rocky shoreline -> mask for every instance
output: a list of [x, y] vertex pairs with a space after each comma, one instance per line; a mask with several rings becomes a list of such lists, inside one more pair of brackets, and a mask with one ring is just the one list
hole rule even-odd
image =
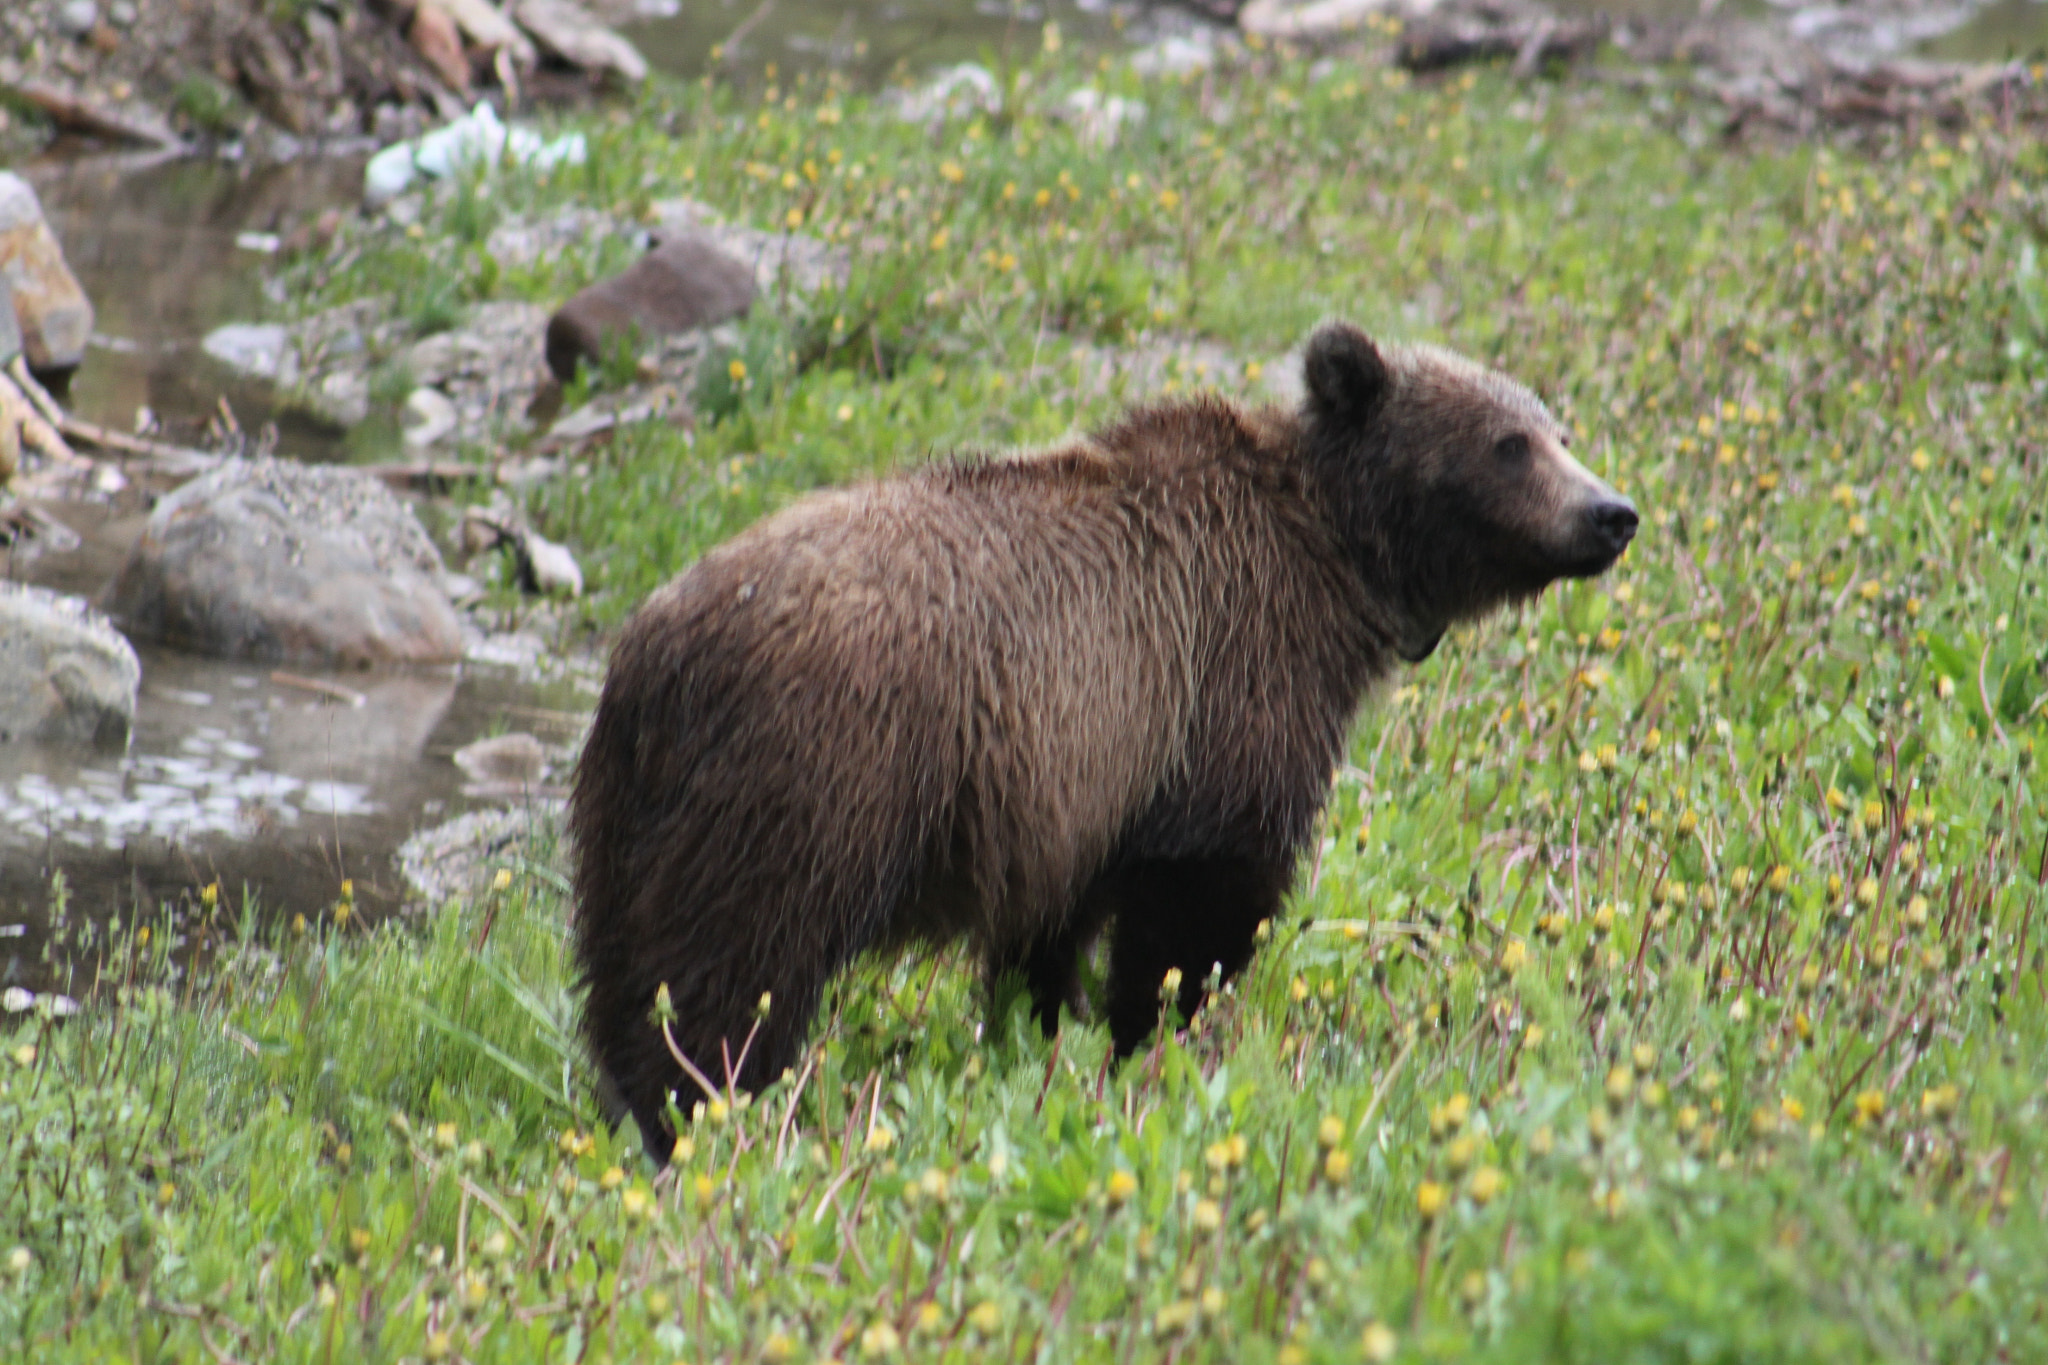
[[[486, 0], [368, 0], [281, 6], [254, 0], [21, 0], [0, 14], [0, 90], [18, 110], [56, 132], [121, 144], [181, 149], [236, 148], [276, 156], [389, 143], [460, 115], [477, 96], [487, 93], [509, 106], [584, 100], [610, 86], [635, 84], [648, 74], [645, 59], [609, 26], [603, 11], [569, 0], [514, 0], [503, 8]], [[0, 123], [0, 150], [9, 128]]]
[[[632, 0], [339, 0], [283, 7], [252, 0], [21, 0], [0, 15], [0, 156], [57, 133], [111, 144], [277, 156], [382, 147], [459, 118], [481, 98], [508, 115], [537, 104], [581, 103], [638, 85], [650, 72], [649, 61], [613, 26], [639, 13]], [[1773, 128], [1795, 133], [1923, 120], [1951, 123], [1987, 106], [2021, 118], [2042, 115], [2041, 82], [2030, 62], [1938, 62], [1916, 56], [1916, 46], [1971, 22], [1984, 0], [1881, 0], [1865, 5], [1784, 4], [1757, 16], [1712, 6], [1606, 12], [1596, 3], [1545, 4], [1536, 0], [1201, 0], [1184, 10], [1211, 22], [1164, 39], [1146, 59], [1163, 71], [1198, 71], [1224, 52], [1272, 44], [1298, 48], [1375, 48], [1411, 71], [1432, 71], [1473, 61], [1504, 60], [1527, 74], [1582, 64], [1602, 49], [1622, 56], [1629, 81], [1665, 68], [1728, 107], [1731, 131]]]

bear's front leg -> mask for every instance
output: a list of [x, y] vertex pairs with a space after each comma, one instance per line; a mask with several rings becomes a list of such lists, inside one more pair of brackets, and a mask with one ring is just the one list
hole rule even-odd
[[1229, 980], [1251, 959], [1258, 925], [1278, 913], [1292, 870], [1249, 858], [1225, 858], [1146, 860], [1114, 874], [1114, 897], [1117, 907], [1111, 947], [1108, 1012], [1116, 1055], [1130, 1055], [1150, 1036], [1159, 1019], [1161, 982], [1169, 969], [1179, 968], [1181, 975], [1177, 1004], [1182, 1018], [1191, 1018], [1204, 1002], [1208, 974], [1220, 966], [1222, 980]]

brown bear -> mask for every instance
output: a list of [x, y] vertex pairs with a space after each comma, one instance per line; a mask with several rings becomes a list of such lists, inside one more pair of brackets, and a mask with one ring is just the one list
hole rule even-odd
[[1197, 397], [1138, 409], [1100, 434], [1037, 454], [938, 464], [872, 484], [810, 496], [716, 549], [644, 603], [619, 640], [571, 796], [578, 957], [588, 988], [584, 1026], [598, 1066], [659, 1160], [672, 1142], [665, 1105], [699, 1098], [651, 1015], [666, 985], [675, 1046], [712, 1081], [756, 1088], [795, 1063], [826, 982], [860, 952], [968, 937], [993, 978], [1019, 970], [1047, 1032], [1078, 998], [1078, 956], [1108, 930], [1107, 1020], [1117, 1054], [1133, 1051], [1158, 1023], [1162, 977], [1180, 968], [1179, 1009], [1192, 1015], [1215, 968], [1226, 979], [1249, 961], [1258, 924], [1279, 912], [1365, 690], [1397, 662], [1427, 657], [1449, 625], [1614, 564], [1636, 532], [1636, 508], [1569, 456], [1566, 429], [1521, 385], [1439, 348], [1383, 346], [1340, 322], [1317, 330], [1304, 353], [1305, 399], [1296, 411]]

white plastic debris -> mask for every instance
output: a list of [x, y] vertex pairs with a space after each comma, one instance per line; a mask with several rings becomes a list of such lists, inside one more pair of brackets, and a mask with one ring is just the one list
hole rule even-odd
[[955, 65], [940, 72], [924, 86], [914, 91], [897, 91], [892, 97], [898, 117], [906, 122], [929, 123], [976, 113], [1000, 113], [1002, 106], [1001, 87], [996, 77], [985, 67], [972, 62]]
[[460, 421], [460, 416], [453, 402], [438, 390], [426, 386], [412, 389], [404, 404], [403, 442], [409, 449], [423, 449], [441, 440], [456, 429]]
[[588, 155], [584, 135], [575, 132], [549, 141], [528, 127], [503, 124], [488, 102], [479, 102], [470, 114], [418, 138], [394, 144], [373, 156], [365, 168], [365, 200], [374, 208], [406, 190], [418, 177], [447, 178], [467, 166], [494, 166], [504, 162], [546, 169], [562, 164], [581, 165]]
[[1143, 122], [1147, 116], [1147, 107], [1142, 101], [1126, 99], [1120, 96], [1106, 96], [1092, 87], [1083, 87], [1070, 92], [1058, 111], [1078, 129], [1083, 141], [1094, 147], [1113, 145], [1123, 129]]

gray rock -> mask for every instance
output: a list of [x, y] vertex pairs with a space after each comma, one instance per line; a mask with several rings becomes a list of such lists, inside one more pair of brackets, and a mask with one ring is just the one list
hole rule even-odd
[[488, 894], [498, 873], [528, 864], [551, 865], [561, 861], [561, 802], [535, 798], [512, 808], [476, 811], [415, 835], [399, 848], [398, 860], [407, 888], [407, 903], [424, 908], [438, 908], [452, 900]]
[[744, 315], [757, 295], [754, 265], [735, 257], [702, 232], [688, 232], [662, 242], [621, 274], [588, 286], [570, 298], [547, 322], [544, 353], [549, 368], [564, 384], [573, 378], [579, 362], [598, 360], [606, 348], [622, 338], [654, 339], [708, 327]]
[[469, 780], [463, 793], [471, 798], [514, 799], [530, 794], [546, 774], [549, 754], [539, 739], [529, 733], [515, 732], [476, 741], [456, 751], [452, 759]]
[[296, 380], [298, 369], [297, 351], [290, 330], [281, 324], [230, 323], [217, 327], [201, 339], [202, 350], [209, 356], [239, 373], [287, 386]]
[[5, 277], [0, 275], [0, 367], [5, 365], [23, 350], [23, 339], [12, 301], [12, 289]]
[[547, 313], [545, 306], [509, 299], [477, 305], [456, 328], [420, 340], [401, 353], [399, 362], [417, 385], [435, 388], [452, 401], [460, 420], [452, 438], [459, 441], [485, 440], [495, 428], [517, 423], [545, 374], [542, 341]]
[[637, 84], [647, 78], [648, 63], [635, 46], [619, 34], [599, 23], [587, 10], [569, 0], [518, 0], [510, 7], [518, 23], [548, 53], [570, 64], [597, 75], [613, 74], [627, 82]]
[[126, 746], [134, 716], [141, 669], [134, 649], [109, 621], [82, 600], [11, 581], [0, 581], [0, 744], [30, 741], [84, 743], [117, 748]]
[[93, 308], [66, 262], [32, 187], [18, 175], [0, 170], [0, 279], [8, 286], [24, 352], [31, 368], [38, 371], [63, 370], [80, 364], [95, 321]]
[[109, 609], [133, 634], [216, 656], [356, 665], [455, 662], [463, 655], [461, 620], [438, 584], [445, 570], [439, 554], [409, 508], [379, 480], [356, 470], [262, 460], [229, 462], [160, 501], [111, 589]]
[[55, 16], [57, 29], [70, 37], [80, 39], [89, 35], [99, 22], [99, 10], [95, 0], [66, 0], [57, 9]]

